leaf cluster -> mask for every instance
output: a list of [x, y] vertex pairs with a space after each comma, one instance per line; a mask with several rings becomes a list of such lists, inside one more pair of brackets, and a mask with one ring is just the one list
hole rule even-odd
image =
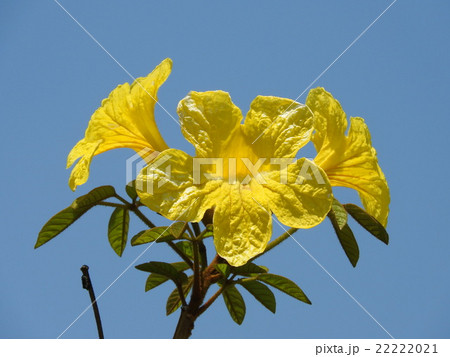
[[330, 212], [328, 213], [328, 217], [330, 220], [340, 244], [353, 267], [356, 267], [359, 257], [359, 247], [352, 231], [348, 224], [348, 214], [366, 230], [373, 236], [387, 245], [389, 242], [389, 236], [382, 224], [364, 210], [356, 205], [352, 204], [346, 204], [342, 205], [338, 200], [334, 198]]
[[[130, 211], [143, 221], [149, 228], [134, 235], [130, 240], [131, 246], [146, 244], [165, 243], [177, 253], [183, 260], [173, 263], [153, 261], [137, 265], [137, 269], [149, 274], [145, 283], [145, 291], [148, 292], [165, 283], [171, 281], [176, 286], [168, 297], [166, 305], [166, 315], [172, 314], [181, 306], [194, 309], [195, 318], [201, 314], [221, 295], [231, 317], [238, 325], [243, 323], [246, 312], [246, 304], [241, 293], [243, 288], [272, 313], [276, 313], [276, 300], [272, 289], [274, 288], [304, 303], [312, 304], [300, 287], [288, 278], [270, 273], [268, 268], [251, 262], [239, 267], [230, 266], [225, 260], [217, 256], [209, 263], [203, 239], [214, 237], [212, 225], [207, 223], [202, 231], [198, 223], [174, 222], [169, 226], [156, 227], [139, 209], [141, 205], [133, 183], [126, 186], [126, 192], [129, 197], [129, 201], [118, 195], [112, 186], [101, 186], [78, 198], [69, 206], [52, 217], [43, 227], [39, 233], [35, 247], [38, 248], [57, 236], [93, 207], [100, 205], [114, 208], [108, 223], [108, 239], [113, 251], [121, 257], [128, 241]], [[351, 264], [355, 267], [359, 258], [359, 247], [348, 222], [349, 215], [372, 235], [387, 245], [390, 239], [383, 226], [373, 217], [361, 208], [352, 204], [341, 204], [335, 198], [328, 215], [337, 237]], [[291, 233], [287, 232], [270, 243], [263, 254], [289, 237]], [[204, 303], [209, 286], [217, 285], [217, 291]], [[191, 298], [188, 304], [188, 297], [191, 292]], [[110, 202], [112, 198], [119, 202]]]

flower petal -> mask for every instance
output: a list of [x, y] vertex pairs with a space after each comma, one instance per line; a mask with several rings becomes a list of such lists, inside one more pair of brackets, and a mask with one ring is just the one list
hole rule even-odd
[[235, 130], [239, 128], [242, 117], [240, 109], [233, 104], [228, 93], [221, 91], [195, 92], [193, 91], [180, 102], [177, 109], [181, 123], [182, 132], [185, 137], [195, 148], [197, 157], [221, 157], [222, 150], [226, 146]]
[[180, 150], [174, 149], [168, 149], [159, 154], [152, 162], [141, 171], [136, 180], [136, 186], [137, 192], [141, 200], [146, 206], [155, 211], [172, 220], [194, 221], [197, 222], [201, 220], [206, 210], [214, 206], [222, 184], [221, 180], [208, 180], [203, 176], [198, 184], [194, 184], [193, 171], [193, 158], [189, 155]]
[[95, 152], [100, 144], [100, 142], [93, 142], [89, 143], [84, 140], [79, 141], [76, 145], [71, 151], [68, 157], [68, 167], [70, 167], [80, 156], [81, 158], [77, 163], [73, 169], [70, 176], [69, 181], [69, 186], [73, 191], [79, 185], [84, 184], [87, 180], [89, 175], [89, 171], [90, 163]]
[[[71, 167], [78, 158], [82, 158], [72, 172], [69, 181], [70, 189], [75, 190], [76, 186], [86, 182], [89, 175], [89, 167], [92, 157], [109, 150], [117, 148], [131, 148], [138, 152], [145, 149], [146, 156], [154, 151], [161, 151], [168, 148], [157, 127], [154, 116], [154, 107], [157, 101], [157, 91], [170, 74], [172, 63], [171, 59], [166, 59], [159, 65], [146, 77], [138, 78], [131, 86], [127, 83], [120, 85], [111, 92], [108, 98], [104, 99], [101, 105], [91, 117], [85, 136], [72, 150], [68, 156], [67, 167]], [[94, 146], [96, 151], [91, 152]]]
[[272, 222], [270, 212], [264, 202], [258, 202], [252, 191], [248, 185], [234, 184], [224, 183], [221, 189], [221, 195], [218, 201], [215, 209], [213, 221], [214, 229], [214, 241], [217, 252], [220, 256], [227, 260], [230, 265], [237, 266], [243, 265], [250, 259], [263, 252], [271, 236], [272, 230]]
[[264, 175], [264, 183], [262, 183], [254, 189], [265, 195], [270, 209], [276, 216], [282, 224], [292, 227], [299, 228], [310, 228], [315, 226], [322, 222], [325, 218], [330, 209], [332, 201], [332, 190], [326, 174], [322, 169], [309, 160], [303, 158], [289, 165], [284, 170], [274, 170]]
[[295, 157], [298, 150], [309, 142], [313, 129], [313, 117], [311, 112], [306, 106], [289, 99], [267, 96], [258, 96], [253, 101], [247, 114], [243, 128], [245, 134], [254, 148], [259, 157], [270, 158], [274, 157], [281, 158]]
[[372, 146], [370, 134], [367, 126], [362, 118], [350, 118], [351, 124], [348, 135], [345, 136], [347, 121], [338, 101], [322, 88], [316, 88], [309, 93], [307, 100], [307, 104], [315, 114], [315, 121], [316, 131], [312, 139], [318, 152], [314, 161], [326, 172], [332, 186], [343, 186], [357, 190], [364, 206], [368, 213], [375, 217], [381, 223], [386, 227], [389, 210], [390, 195], [386, 179], [378, 164], [376, 152]]
[[338, 101], [329, 93], [322, 88], [319, 87], [311, 90], [308, 95], [306, 102], [306, 104], [314, 114], [314, 123], [315, 131], [312, 137], [315, 147], [318, 152], [323, 148], [331, 146], [335, 148], [341, 145], [344, 140], [347, 123], [346, 115]]

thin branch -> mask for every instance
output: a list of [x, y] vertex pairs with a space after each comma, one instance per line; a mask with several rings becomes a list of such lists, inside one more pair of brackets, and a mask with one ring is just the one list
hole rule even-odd
[[268, 244], [266, 248], [263, 253], [264, 254], [274, 248], [285, 240], [287, 239], [299, 229], [297, 228], [290, 228], [290, 229]]
[[201, 232], [201, 230], [199, 224], [196, 222], [192, 222], [191, 224], [195, 233], [196, 237], [200, 236]]
[[209, 225], [204, 229], [204, 230], [200, 232], [200, 233], [197, 237], [197, 239], [198, 241], [203, 240], [204, 235], [210, 230]]
[[194, 233], [191, 229], [188, 223], [186, 223], [185, 228], [186, 226], [185, 230], [187, 230], [190, 235], [191, 239], [193, 240], [195, 239], [197, 235], [195, 234]]
[[200, 307], [198, 311], [197, 316], [199, 316], [209, 308], [212, 304], [221, 294], [227, 285], [226, 283], [220, 287], [216, 292], [216, 293], [212, 295], [210, 299]]
[[157, 227], [134, 205], [130, 205], [130, 210], [135, 213], [135, 215], [139, 217], [145, 224], [151, 228]]
[[130, 202], [129, 202], [125, 199], [121, 197], [121, 196], [116, 193], [114, 196], [116, 198], [126, 205], [130, 205]]
[[[198, 241], [198, 244], [200, 256], [201, 269], [203, 272], [206, 268], [208, 263], [207, 262], [207, 252], [206, 247], [203, 242], [202, 240]], [[203, 283], [202, 284], [203, 286]]]
[[[116, 194], [115, 197], [121, 201], [128, 206], [129, 209], [148, 226], [153, 229], [156, 226], [141, 212], [136, 204], [131, 204], [125, 200], [125, 199], [120, 196]], [[176, 246], [173, 242], [167, 241], [168, 245], [189, 265], [191, 269], [193, 269], [193, 265], [190, 259], [180, 250]]]
[[168, 244], [175, 252], [176, 253], [187, 263], [192, 270], [194, 270], [194, 266], [191, 260], [171, 241], [167, 241]]
[[83, 265], [80, 269], [83, 273], [82, 277], [82, 281], [83, 287], [84, 289], [88, 290], [90, 296], [91, 302], [93, 309], [96, 323], [99, 337], [99, 339], [104, 339], [104, 337], [102, 325], [99, 311], [93, 288], [93, 286], [88, 272], [89, 268], [87, 265]]
[[98, 203], [98, 205], [112, 207], [118, 208], [119, 207], [126, 207], [125, 205], [117, 203], [105, 202], [102, 202]]
[[192, 300], [201, 299], [201, 285], [200, 278], [201, 272], [200, 274], [199, 255], [199, 251], [198, 242], [194, 240], [192, 243], [193, 244], [194, 264], [193, 270], [194, 272], [193, 289], [192, 296]]
[[298, 231], [298, 228], [290, 228], [290, 229], [278, 237], [267, 245], [265, 250], [248, 261], [252, 261], [266, 253], [287, 239], [297, 231]]
[[114, 197], [121, 201], [124, 205], [126, 205], [128, 209], [135, 213], [145, 224], [151, 228], [154, 228], [155, 226], [139, 209], [137, 204], [128, 202], [128, 201], [119, 195], [115, 193]]

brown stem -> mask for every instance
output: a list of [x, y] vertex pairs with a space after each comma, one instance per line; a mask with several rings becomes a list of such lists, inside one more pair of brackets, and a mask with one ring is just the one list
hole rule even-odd
[[186, 339], [190, 337], [192, 333], [193, 327], [194, 329], [194, 324], [196, 317], [189, 311], [189, 307], [185, 308], [182, 307], [181, 312], [181, 313], [173, 338], [176, 339]]
[[[202, 305], [203, 301], [210, 286], [224, 277], [214, 267], [220, 263], [226, 263], [226, 261], [217, 254], [210, 264], [205, 268], [201, 274], [196, 273], [199, 269], [198, 263], [199, 257], [199, 242], [194, 242], [194, 252], [195, 256], [194, 263], [194, 278], [193, 289], [189, 305], [183, 308], [175, 331], [174, 338], [189, 338], [194, 327], [194, 323], [199, 316], [206, 311], [223, 292], [226, 286], [232, 282], [234, 275], [229, 279]], [[287, 239], [299, 229], [291, 228], [268, 245], [263, 253], [250, 260], [252, 260], [269, 251]], [[206, 213], [203, 223], [210, 224], [210, 219]]]
[[213, 296], [205, 303], [200, 307], [198, 312], [198, 316], [200, 315], [209, 308], [210, 305], [220, 296], [223, 291], [225, 287], [225, 283], [223, 286], [219, 288]]
[[[195, 321], [202, 311], [203, 312], [206, 308], [201, 311], [201, 306], [209, 287], [217, 282], [222, 276], [215, 268], [216, 264], [224, 262], [224, 259], [217, 255], [207, 267], [201, 273], [198, 266], [199, 254], [196, 255], [197, 265], [194, 261], [194, 273], [197, 269], [198, 274], [194, 274], [193, 290], [189, 304], [186, 306], [182, 307], [180, 316], [173, 338], [176, 339], [185, 339], [191, 336]], [[198, 248], [194, 246], [194, 250]], [[220, 295], [220, 292], [216, 297]]]
[[198, 242], [194, 240], [193, 241], [192, 243], [193, 247], [194, 262], [193, 271], [194, 272], [193, 287], [192, 300], [197, 299], [201, 299], [202, 288], [201, 285], [201, 280], [202, 280], [200, 276], [201, 272], [200, 270], [199, 251]]

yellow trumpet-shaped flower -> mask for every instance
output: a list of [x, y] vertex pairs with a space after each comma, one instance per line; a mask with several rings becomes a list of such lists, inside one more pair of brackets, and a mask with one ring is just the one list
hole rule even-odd
[[197, 149], [195, 158], [177, 149], [169, 149], [162, 152], [137, 176], [136, 185], [142, 203], [171, 220], [200, 221], [207, 209], [213, 208], [214, 241], [217, 252], [233, 266], [243, 265], [250, 259], [264, 251], [272, 232], [272, 212], [285, 225], [300, 228], [310, 228], [322, 222], [331, 207], [331, 186], [323, 170], [307, 159], [295, 159], [298, 150], [309, 142], [313, 129], [313, 116], [305, 106], [288, 99], [258, 96], [252, 101], [243, 125], [241, 111], [232, 102], [228, 93], [220, 91], [192, 92], [179, 103], [178, 110], [183, 135]]
[[104, 99], [101, 105], [92, 116], [83, 139], [78, 142], [68, 155], [67, 168], [71, 166], [79, 159], [72, 171], [69, 180], [69, 186], [74, 191], [77, 186], [86, 182], [89, 176], [89, 169], [91, 161], [94, 156], [109, 150], [119, 148], [131, 148], [138, 152], [144, 149], [146, 156], [155, 151], [162, 151], [168, 148], [157, 127], [154, 116], [154, 108], [157, 101], [157, 91], [169, 76], [173, 62], [169, 59], [165, 59], [147, 77], [137, 78], [131, 86], [127, 83], [120, 85], [111, 92], [108, 98]]
[[315, 132], [311, 138], [318, 153], [314, 161], [318, 165], [326, 172], [332, 186], [343, 186], [357, 190], [365, 209], [382, 224], [386, 227], [389, 210], [390, 195], [386, 179], [378, 164], [376, 152], [372, 146], [370, 133], [367, 126], [362, 118], [356, 117], [350, 118], [350, 127], [347, 136], [345, 132], [347, 128], [347, 118], [339, 102], [329, 93], [322, 88], [317, 88], [310, 91], [305, 104], [314, 112], [315, 126]]

